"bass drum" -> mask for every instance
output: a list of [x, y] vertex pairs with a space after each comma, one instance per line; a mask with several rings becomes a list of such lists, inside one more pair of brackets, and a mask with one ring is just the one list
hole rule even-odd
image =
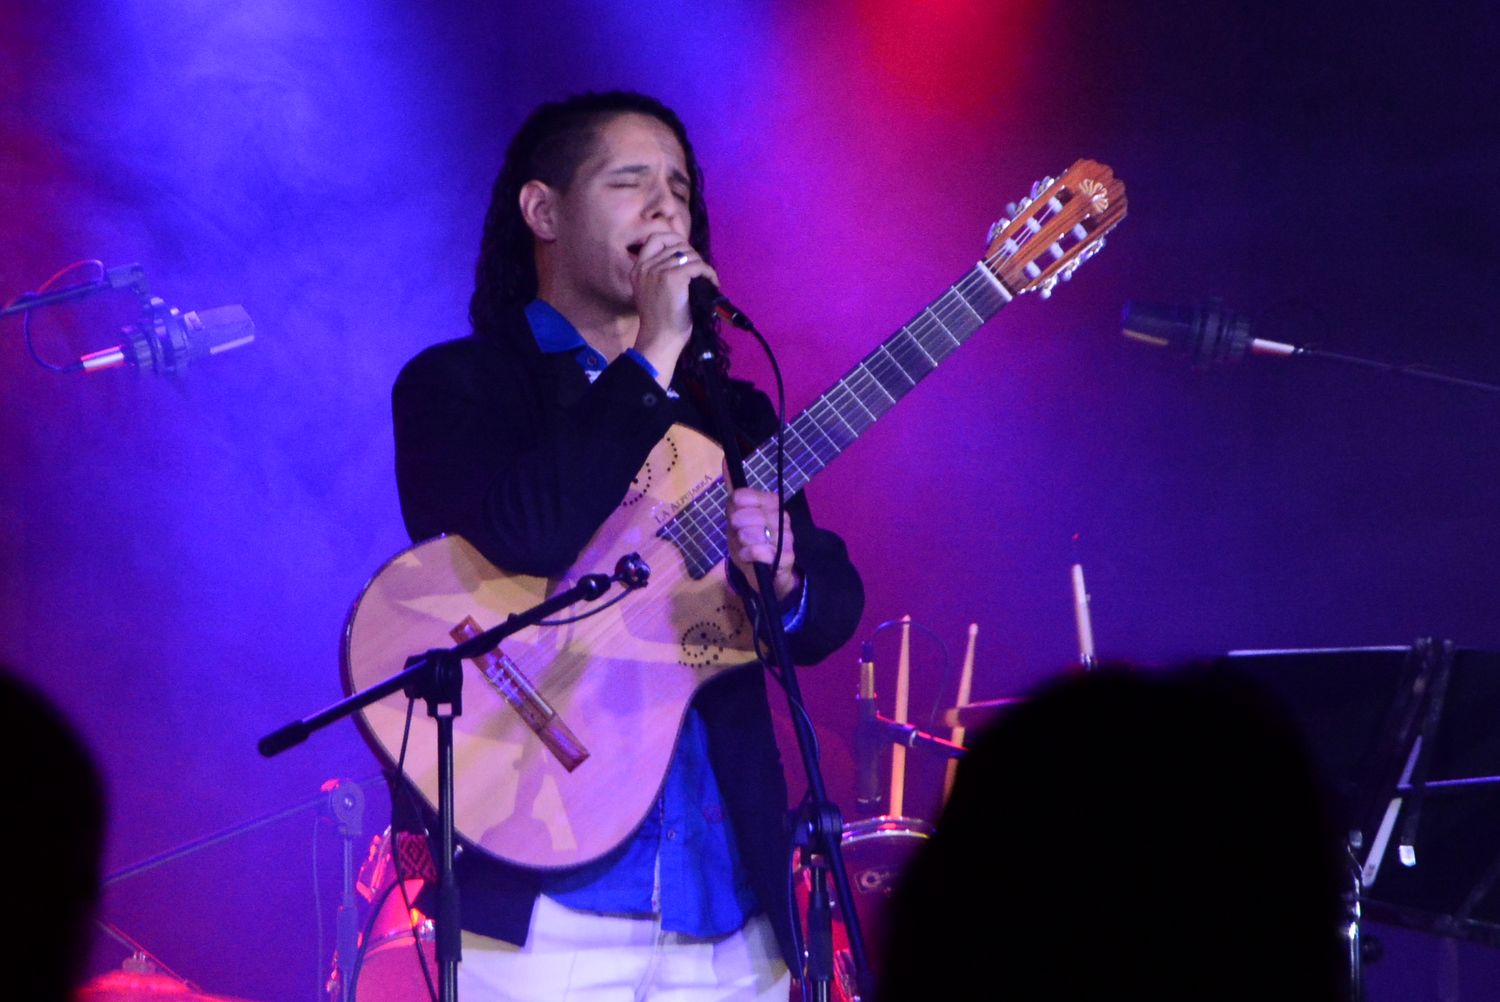
[[435, 954], [434, 922], [407, 902], [414, 902], [426, 882], [436, 882], [435, 868], [424, 836], [402, 832], [395, 835], [388, 829], [371, 844], [369, 855], [359, 874], [358, 889], [374, 911], [373, 920], [368, 919], [369, 939], [363, 951], [363, 959], [354, 979], [356, 1002], [427, 1002], [436, 990], [438, 975]]
[[[841, 839], [841, 847], [869, 960], [875, 977], [879, 977], [892, 897], [910, 860], [933, 833], [933, 827], [923, 820], [903, 817], [879, 816], [845, 824]], [[835, 1002], [855, 1002], [859, 999], [846, 927], [835, 900], [833, 906], [834, 924], [835, 976], [832, 996]], [[796, 884], [799, 906], [804, 916], [811, 889], [811, 872], [800, 864]], [[791, 998], [796, 1002], [802, 999], [800, 988], [794, 979]], [[835, 896], [830, 878], [830, 894]]]

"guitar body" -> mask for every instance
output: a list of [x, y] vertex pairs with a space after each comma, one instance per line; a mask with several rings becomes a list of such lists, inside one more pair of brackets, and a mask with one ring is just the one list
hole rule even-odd
[[[502, 642], [503, 659], [465, 661], [462, 714], [455, 721], [456, 828], [465, 839], [503, 860], [540, 869], [571, 866], [597, 858], [619, 843], [640, 823], [662, 785], [686, 708], [696, 690], [711, 677], [754, 660], [748, 620], [721, 567], [695, 579], [677, 548], [655, 534], [662, 523], [721, 476], [723, 454], [716, 443], [692, 429], [676, 424], [652, 452], [622, 503], [592, 538], [570, 571], [556, 580], [508, 574], [492, 566], [462, 537], [441, 535], [395, 555], [366, 586], [347, 619], [342, 656], [346, 691], [362, 689], [399, 671], [409, 655], [454, 644], [562, 590], [583, 574], [612, 570], [620, 556], [637, 551], [651, 567], [650, 584], [595, 615], [567, 625], [528, 627]], [[415, 788], [434, 810], [437, 802], [436, 723], [419, 703], [413, 715], [404, 769]], [[408, 700], [399, 692], [361, 711], [360, 726], [381, 757], [394, 763], [400, 751]], [[590, 611], [577, 605], [558, 618]]]

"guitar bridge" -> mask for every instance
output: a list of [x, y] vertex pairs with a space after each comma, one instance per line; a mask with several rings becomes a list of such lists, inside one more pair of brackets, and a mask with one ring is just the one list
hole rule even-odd
[[[512, 659], [495, 648], [483, 655], [469, 659], [504, 701], [510, 705], [560, 763], [570, 772], [574, 771], [590, 754]], [[472, 617], [466, 617], [448, 633], [457, 644], [484, 632]]]

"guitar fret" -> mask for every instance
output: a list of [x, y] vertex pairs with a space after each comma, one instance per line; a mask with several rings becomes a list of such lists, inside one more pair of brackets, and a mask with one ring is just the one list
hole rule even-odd
[[[824, 465], [824, 460], [817, 452], [813, 444], [802, 436], [801, 432], [793, 424], [785, 427], [783, 431], [783, 439], [789, 455], [793, 452], [793, 448], [800, 448], [801, 451], [796, 462], [789, 464], [794, 472], [807, 479]], [[805, 463], [809, 458], [811, 462]]]
[[969, 302], [956, 285], [953, 290], [957, 299], [963, 306], [975, 319], [975, 328], [983, 324], [984, 320]]
[[832, 415], [849, 433], [848, 441], [842, 441], [833, 434], [838, 431], [837, 426], [830, 424], [821, 425], [828, 431], [830, 439], [839, 445], [840, 452], [858, 438], [859, 431], [849, 421], [845, 414], [832, 399], [832, 393], [844, 390], [844, 386], [841, 382], [834, 390], [824, 397], [823, 404], [825, 411], [832, 411]]
[[814, 451], [825, 465], [840, 453], [839, 446], [817, 420], [810, 407], [803, 415], [798, 418], [798, 423], [805, 423], [811, 432], [814, 432], [832, 447], [826, 456], [816, 448], [815, 440], [808, 439], [814, 443]]
[[956, 338], [933, 310], [932, 307], [928, 307], [924, 312], [934, 320], [946, 336], [953, 342], [953, 346], [956, 347], [961, 343], [960, 339]]
[[861, 363], [859, 369], [863, 377], [862, 384], [867, 387], [872, 387], [880, 393], [885, 399], [884, 404], [876, 398], [875, 403], [879, 406], [881, 414], [896, 402], [896, 397], [883, 384], [879, 378], [865, 363]]
[[[690, 571], [703, 563], [706, 555], [698, 528], [691, 517], [683, 525], [685, 530], [676, 536], [673, 540], [687, 559]], [[693, 577], [702, 576], [694, 572]]]
[[917, 336], [910, 331], [910, 324], [904, 330], [908, 333], [912, 342], [922, 353], [930, 364], [929, 371], [936, 368], [939, 360], [932, 355], [921, 342]]
[[[771, 451], [753, 454], [747, 462], [757, 465], [757, 474], [751, 484], [758, 489], [773, 492], [777, 489], [777, 476], [775, 468], [774, 444]], [[810, 475], [806, 468], [800, 464], [785, 462], [783, 474], [787, 480], [808, 479]]]
[[[791, 427], [785, 427], [782, 434], [785, 469], [806, 479], [821, 466], [821, 462], [809, 444], [802, 440]], [[767, 457], [766, 462], [767, 469], [761, 489], [774, 489], [763, 484], [775, 484], [774, 459]]]
[[[891, 351], [888, 346], [883, 344], [876, 351], [889, 361], [889, 365], [882, 368], [893, 370], [900, 375], [907, 384], [907, 389], [914, 388], [917, 380], [910, 375]], [[886, 381], [882, 380], [882, 385], [894, 399], [898, 399], [899, 395], [894, 390]]]
[[[845, 399], [851, 399], [868, 416], [869, 420], [856, 430], [856, 434], [860, 433], [876, 420], [877, 416], [866, 407], [859, 394], [847, 378], [843, 383]], [[858, 415], [846, 404], [840, 410], [850, 414], [857, 419]], [[853, 430], [854, 424], [846, 418], [846, 422]]]
[[[767, 455], [753, 454], [744, 460], [744, 465], [747, 483], [750, 487], [761, 490], [771, 489], [766, 486], [774, 479], [774, 460]], [[790, 455], [784, 457], [784, 461], [791, 465]]]
[[970, 274], [979, 277], [982, 281], [978, 284], [990, 294], [993, 304], [985, 303], [989, 308], [989, 315], [992, 315], [1013, 299], [1013, 295], [1001, 282], [988, 266], [981, 261]]

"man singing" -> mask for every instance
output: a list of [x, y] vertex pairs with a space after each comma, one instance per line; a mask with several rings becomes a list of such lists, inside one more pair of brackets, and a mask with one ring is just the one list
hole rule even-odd
[[[710, 433], [702, 404], [702, 358], [685, 350], [690, 338], [721, 347], [711, 311], [688, 298], [692, 278], [718, 279], [708, 260], [709, 227], [699, 168], [679, 117], [656, 100], [631, 92], [582, 95], [536, 109], [512, 139], [487, 212], [470, 311], [472, 336], [427, 348], [406, 366], [393, 389], [398, 483], [406, 526], [414, 539], [458, 533], [504, 571], [554, 578], [567, 570], [626, 493], [653, 448], [676, 422]], [[464, 929], [459, 995], [467, 1002], [487, 1000], [785, 1000], [792, 957], [785, 780], [775, 743], [762, 670], [754, 666], [721, 673], [698, 692], [687, 711], [665, 780], [642, 824], [612, 851], [580, 867], [542, 872], [508, 865], [471, 847], [459, 859]], [[815, 525], [800, 494], [779, 514], [776, 494], [747, 488], [730, 492], [726, 514], [730, 567], [723, 587], [744, 589], [752, 561], [771, 563], [782, 540], [773, 584], [795, 661], [813, 664], [850, 639], [863, 609], [863, 588], [840, 539]], [[730, 413], [746, 442], [759, 443], [776, 430], [769, 399], [746, 382], [730, 380]]]

